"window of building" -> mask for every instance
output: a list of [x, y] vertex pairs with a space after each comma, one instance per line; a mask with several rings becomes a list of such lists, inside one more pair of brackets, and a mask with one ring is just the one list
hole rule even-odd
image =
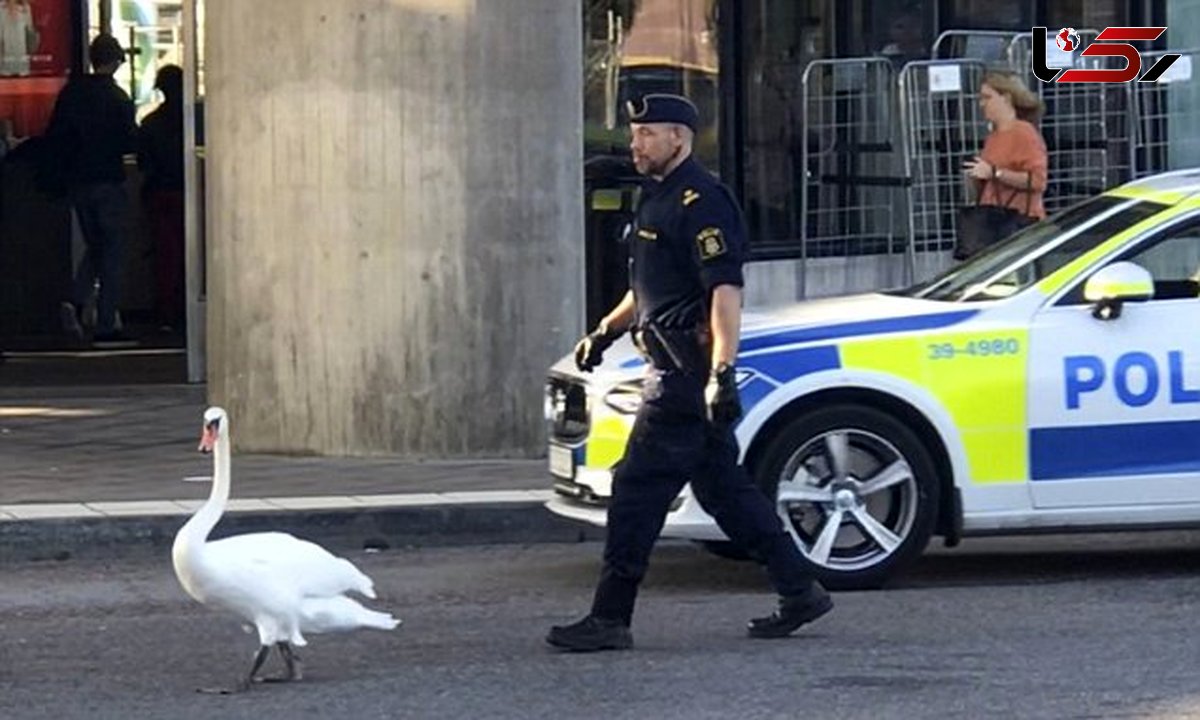
[[898, 70], [905, 62], [929, 59], [937, 31], [936, 4], [933, 0], [856, 0], [838, 5], [842, 13], [853, 12], [854, 16], [843, 26], [852, 29], [848, 37], [841, 43], [844, 47], [839, 49], [838, 55], [843, 57], [880, 56], [891, 60]]
[[[1010, 2], [987, 0], [752, 0], [739, 3], [739, 137], [730, 141], [737, 145], [742, 196], [757, 257], [851, 255], [892, 252], [905, 241], [900, 138], [889, 129], [899, 126], [898, 113], [887, 98], [894, 96], [899, 72], [909, 63], [936, 57], [974, 57], [990, 62], [1012, 62], [1006, 51], [1017, 33], [1028, 33], [1034, 23], [1086, 28], [1128, 24], [1130, 11], [1126, 0], [1025, 0]], [[1064, 122], [1074, 131], [1084, 122], [1075, 118], [1088, 100], [1071, 98], [1071, 104], [1047, 101], [1052, 112], [1047, 132], [1066, 170], [1056, 173], [1063, 183], [1078, 179], [1076, 168], [1087, 168], [1085, 195], [1105, 185], [1074, 150], [1066, 155]], [[892, 76], [868, 62], [851, 68], [854, 59], [885, 58], [891, 62]], [[804, 80], [810, 62], [820, 59], [847, 63], [815, 67]], [[1119, 178], [1119, 153], [1112, 151], [1107, 164]], [[941, 47], [934, 48], [944, 31], [955, 31]]]
[[[115, 82], [129, 93], [135, 104], [139, 120], [154, 109], [161, 100], [160, 94], [155, 91], [154, 82], [158, 69], [167, 64], [183, 65], [182, 24], [182, 2], [178, 0], [139, 0], [135, 2], [116, 2], [112, 0], [88, 0], [89, 40], [107, 28], [129, 52], [129, 60], [117, 71]], [[203, 0], [197, 0], [198, 30], [198, 47], [203, 48]], [[197, 96], [203, 96], [203, 72], [197, 74]]]
[[584, 0], [584, 91], [585, 147], [586, 156], [627, 155], [629, 138], [624, 102], [655, 91], [687, 95], [696, 104], [702, 121], [696, 137], [695, 155], [713, 171], [719, 170], [718, 31], [715, 0]]
[[42, 134], [49, 120], [55, 100], [72, 67], [75, 23], [78, 19], [78, 13], [69, 0], [15, 0], [0, 4], [0, 145], [14, 144], [18, 139]]
[[743, 90], [742, 195], [752, 242], [758, 247], [770, 244], [778, 246], [796, 245], [799, 235], [796, 224], [800, 210], [796, 188], [802, 184], [801, 149], [804, 131], [801, 92], [804, 69], [810, 61], [826, 55], [830, 25], [824, 12], [825, 2], [790, 0], [755, 0], [742, 3]]
[[1028, 32], [1034, 21], [1033, 2], [998, 2], [994, 0], [942, 0], [939, 21], [941, 29], [970, 30], [994, 30], [1020, 32]]
[[1044, 23], [1047, 27], [1053, 29], [1069, 27], [1079, 30], [1092, 30], [1099, 31], [1110, 26], [1119, 26], [1127, 24], [1125, 0], [1056, 0], [1046, 3]]
[[892, 251], [900, 224], [894, 213], [900, 182], [896, 131], [898, 119], [894, 102], [896, 74], [907, 62], [928, 59], [935, 26], [933, 0], [890, 2], [875, 0], [761, 0], [740, 3], [744, 60], [741, 87], [743, 119], [741, 145], [743, 199], [756, 257], [857, 255]]

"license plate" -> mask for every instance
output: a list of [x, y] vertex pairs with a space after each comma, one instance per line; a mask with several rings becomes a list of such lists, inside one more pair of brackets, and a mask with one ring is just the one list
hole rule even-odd
[[554, 476], [573, 480], [574, 474], [573, 454], [571, 449], [567, 447], [556, 445], [549, 445], [549, 467], [550, 473]]

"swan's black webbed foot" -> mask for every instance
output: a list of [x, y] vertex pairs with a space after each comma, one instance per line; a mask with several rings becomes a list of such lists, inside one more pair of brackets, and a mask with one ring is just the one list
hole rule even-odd
[[264, 682], [289, 682], [301, 680], [303, 676], [301, 659], [288, 642], [278, 642], [276, 645], [287, 667], [287, 671], [285, 675], [278, 677], [268, 678], [264, 678]]
[[286, 674], [279, 677], [259, 677], [258, 673], [269, 656], [272, 646], [267, 645], [261, 646], [255, 655], [249, 673], [241, 678], [233, 687], [197, 688], [198, 693], [227, 695], [246, 691], [255, 683], [270, 683], [289, 682], [301, 680], [303, 676], [301, 660], [289, 643], [279, 641], [276, 645], [287, 667]]
[[249, 673], [238, 681], [233, 687], [205, 688], [198, 688], [196, 692], [208, 694], [220, 694], [227, 695], [246, 691], [255, 683], [263, 681], [257, 674], [265, 662], [272, 647], [264, 644], [256, 653]]

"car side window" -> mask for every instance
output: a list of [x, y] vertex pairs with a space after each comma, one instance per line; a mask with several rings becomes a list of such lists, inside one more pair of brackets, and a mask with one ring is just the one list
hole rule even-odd
[[1200, 297], [1200, 222], [1193, 222], [1180, 227], [1169, 230], [1162, 239], [1154, 242], [1147, 247], [1137, 248], [1127, 259], [1145, 268], [1154, 279], [1155, 293], [1152, 300], [1165, 300]]
[[[1112, 262], [1129, 261], [1137, 264], [1147, 270], [1153, 278], [1155, 291], [1152, 301], [1173, 300], [1188, 298], [1200, 298], [1200, 220], [1173, 227], [1114, 258]], [[1059, 304], [1084, 304], [1082, 281]]]

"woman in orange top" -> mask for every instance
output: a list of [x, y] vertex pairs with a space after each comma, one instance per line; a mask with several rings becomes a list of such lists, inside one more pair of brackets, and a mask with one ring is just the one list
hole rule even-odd
[[1044, 218], [1046, 214], [1043, 202], [1047, 179], [1047, 150], [1040, 132], [1033, 123], [1042, 115], [1044, 104], [1015, 74], [993, 70], [985, 75], [980, 92], [980, 106], [992, 129], [985, 140], [982, 152], [964, 164], [965, 173], [975, 181], [980, 204], [1005, 207], [1015, 210], [1025, 217], [1025, 223]]

